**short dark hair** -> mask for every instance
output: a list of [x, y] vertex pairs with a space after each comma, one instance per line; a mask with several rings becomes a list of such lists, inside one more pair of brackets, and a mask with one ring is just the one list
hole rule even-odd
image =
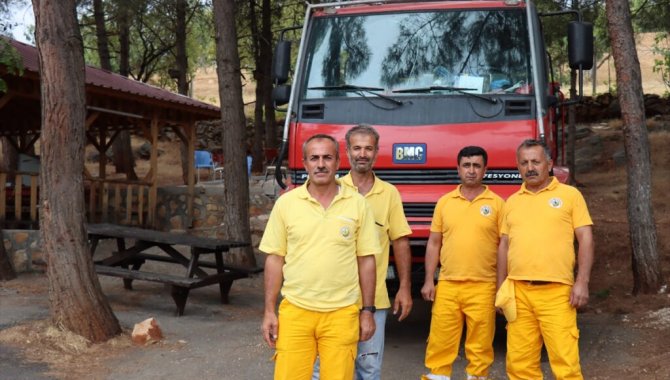
[[482, 156], [484, 162], [484, 166], [487, 166], [488, 156], [486, 150], [481, 147], [477, 146], [466, 146], [460, 150], [457, 156], [457, 164], [461, 165], [460, 162], [463, 157]]
[[325, 134], [315, 134], [307, 139], [303, 144], [302, 147], [303, 156], [303, 160], [307, 159], [306, 155], [307, 151], [306, 152], [307, 146], [311, 141], [319, 139], [326, 139], [332, 141], [335, 147], [336, 152], [335, 157], [338, 161], [339, 159], [339, 144], [336, 139], [329, 135]]
[[525, 149], [540, 146], [538, 147], [542, 147], [544, 154], [547, 159], [547, 160], [551, 160], [551, 151], [550, 149], [543, 141], [534, 139], [527, 139], [522, 142], [518, 147], [516, 153], [518, 158], [519, 156], [519, 152], [523, 149]]
[[373, 136], [375, 140], [375, 148], [378, 149], [379, 137], [380, 139], [379, 133], [369, 124], [362, 123], [355, 126], [348, 130], [345, 136], [346, 146], [347, 150], [351, 148], [350, 141], [350, 137], [354, 134], [361, 134]]

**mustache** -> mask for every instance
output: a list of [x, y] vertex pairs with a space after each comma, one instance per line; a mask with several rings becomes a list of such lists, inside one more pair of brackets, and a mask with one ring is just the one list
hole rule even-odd
[[525, 176], [527, 177], [534, 176], [538, 176], [539, 174], [538, 172], [533, 170], [528, 170], [530, 171], [526, 172]]
[[316, 174], [323, 173], [327, 173], [329, 172], [328, 169], [324, 168], [318, 168], [313, 172]]

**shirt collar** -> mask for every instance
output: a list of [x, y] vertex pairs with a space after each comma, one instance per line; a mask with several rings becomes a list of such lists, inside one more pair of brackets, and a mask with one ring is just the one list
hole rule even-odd
[[[483, 185], [484, 187], [484, 191], [472, 200], [474, 201], [478, 199], [489, 199], [493, 198], [487, 185]], [[457, 188], [451, 193], [451, 197], [454, 198], [458, 198], [467, 199], [462, 195], [461, 190], [462, 184], [459, 184]]]
[[542, 189], [537, 192], [533, 192], [529, 191], [526, 187], [526, 182], [522, 183], [519, 193], [535, 194], [538, 194], [545, 191], [550, 191], [555, 189], [559, 184], [558, 180], [555, 176], [551, 176], [552, 180], [550, 182], [546, 187]]
[[[342, 179], [335, 178], [338, 188], [338, 193], [333, 200], [334, 201], [340, 198], [347, 198], [351, 196], [353, 190], [349, 189], [348, 190], [348, 186], [344, 186]], [[307, 189], [307, 187], [310, 181], [308, 177], [306, 182], [301, 186], [293, 190], [298, 192], [298, 196], [303, 199], [314, 199], [310, 194]]]
[[[383, 186], [381, 182], [373, 171], [374, 181], [373, 185], [370, 191], [364, 196], [381, 193], [383, 190]], [[350, 170], [345, 176], [340, 179], [344, 184], [349, 186], [354, 189], [358, 192], [358, 188], [353, 184], [353, 179]]]

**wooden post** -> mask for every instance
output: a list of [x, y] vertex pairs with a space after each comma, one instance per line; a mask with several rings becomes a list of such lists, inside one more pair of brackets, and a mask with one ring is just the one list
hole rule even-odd
[[154, 228], [156, 227], [155, 219], [157, 199], [157, 179], [158, 173], [157, 169], [158, 151], [158, 141], [159, 121], [157, 115], [154, 116], [151, 122], [151, 147], [150, 166], [152, 175], [150, 179], [150, 187], [148, 197], [148, 208], [147, 223], [149, 227]]
[[187, 144], [188, 170], [188, 185], [187, 208], [187, 219], [185, 222], [187, 227], [189, 228], [193, 226], [193, 214], [195, 187], [195, 162], [194, 153], [195, 155], [196, 127], [195, 122], [191, 122], [187, 127], [187, 130], [185, 134], [188, 138], [183, 143]]

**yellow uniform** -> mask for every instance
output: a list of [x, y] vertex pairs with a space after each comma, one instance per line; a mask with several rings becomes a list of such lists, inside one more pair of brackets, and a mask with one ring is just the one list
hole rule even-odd
[[[406, 236], [411, 234], [411, 230], [406, 220], [399, 192], [394, 186], [380, 179], [375, 176], [374, 185], [366, 195], [365, 193], [365, 198], [371, 207], [374, 217], [381, 249], [381, 254], [376, 257], [376, 277], [375, 306], [379, 309], [389, 308], [391, 306], [386, 286], [386, 280], [389, 258], [390, 241]], [[342, 183], [351, 187], [355, 188], [350, 174], [341, 178]]]
[[328, 208], [324, 209], [307, 191], [307, 183], [281, 196], [274, 206], [259, 247], [262, 252], [284, 256], [282, 295], [284, 299], [279, 308], [279, 325], [276, 356], [275, 379], [310, 379], [317, 351], [321, 358], [323, 375], [346, 379], [352, 376], [358, 338], [358, 309], [356, 303], [360, 297], [357, 256], [378, 255], [380, 250], [373, 216], [365, 199], [352, 189], [339, 183], [339, 191]]
[[508, 257], [508, 278], [514, 281], [517, 319], [508, 323], [508, 338], [507, 369], [510, 379], [541, 379], [540, 354], [543, 341], [546, 346], [554, 376], [558, 379], [582, 379], [579, 361], [578, 342], [579, 333], [576, 323], [576, 310], [568, 303], [574, 279], [575, 254], [574, 247], [574, 232], [576, 228], [593, 224], [584, 199], [579, 191], [573, 187], [559, 183], [554, 177], [549, 185], [536, 193], [528, 191], [524, 184], [521, 189], [510, 197], [505, 206], [501, 233], [508, 235], [509, 242]]
[[493, 349], [492, 345], [495, 329], [495, 310], [493, 305], [495, 296], [496, 266], [497, 249], [499, 241], [499, 227], [502, 220], [501, 214], [504, 202], [500, 197], [488, 189], [471, 201], [462, 196], [459, 188], [441, 197], [436, 206], [430, 230], [442, 234], [440, 257], [441, 268], [432, 313], [430, 332], [426, 353], [425, 364], [432, 374], [450, 376], [453, 362], [457, 356], [464, 322], [467, 327], [465, 346], [466, 356], [469, 362], [466, 371], [470, 376], [486, 377], [493, 360]]

